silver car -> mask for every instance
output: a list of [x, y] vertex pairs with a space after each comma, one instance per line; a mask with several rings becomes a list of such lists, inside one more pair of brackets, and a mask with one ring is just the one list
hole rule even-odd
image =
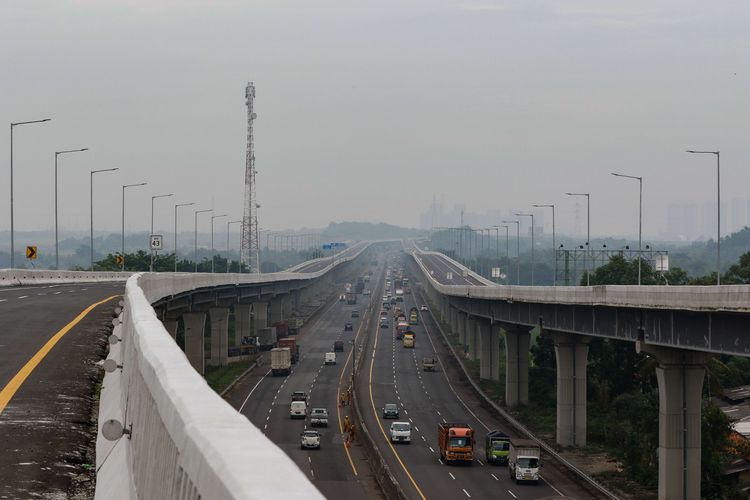
[[321, 436], [319, 432], [316, 430], [307, 429], [301, 433], [301, 449], [311, 448], [316, 449], [320, 449]]

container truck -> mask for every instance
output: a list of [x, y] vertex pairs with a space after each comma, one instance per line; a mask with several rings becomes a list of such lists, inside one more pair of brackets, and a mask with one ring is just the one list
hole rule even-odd
[[468, 424], [460, 423], [440, 423], [438, 426], [438, 443], [440, 450], [440, 457], [447, 465], [454, 462], [473, 463], [473, 456], [474, 434], [472, 429]]
[[284, 338], [288, 336], [288, 323], [286, 322], [275, 322], [272, 326], [276, 329], [276, 333], [277, 339]]
[[493, 430], [486, 435], [485, 446], [485, 458], [488, 463], [495, 463], [507, 465], [509, 452], [510, 442], [510, 437], [501, 431]]
[[418, 310], [415, 306], [410, 309], [409, 318], [409, 324], [412, 325], [417, 325], [418, 323]]
[[347, 305], [353, 305], [357, 304], [357, 298], [355, 293], [351, 292], [347, 292], [346, 295], [346, 301]]
[[257, 328], [259, 350], [263, 351], [267, 351], [274, 347], [277, 341], [276, 331], [274, 327], [268, 327], [264, 328]]
[[275, 348], [271, 349], [271, 366], [273, 375], [287, 375], [291, 373], [291, 356], [289, 347], [283, 348]]
[[511, 438], [508, 458], [508, 462], [510, 478], [517, 483], [523, 481], [530, 481], [538, 484], [539, 480], [539, 469], [541, 452], [540, 447], [536, 442], [528, 439], [521, 439]]
[[283, 348], [287, 347], [290, 349], [291, 361], [292, 364], [296, 364], [299, 360], [299, 347], [295, 337], [286, 337], [288, 338], [279, 339], [276, 347]]
[[415, 348], [415, 341], [414, 336], [412, 332], [406, 332], [403, 337], [403, 347], [406, 348]]

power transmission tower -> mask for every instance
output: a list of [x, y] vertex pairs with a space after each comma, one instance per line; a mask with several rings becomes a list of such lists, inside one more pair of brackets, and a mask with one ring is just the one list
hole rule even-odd
[[245, 187], [240, 262], [246, 265], [251, 273], [260, 273], [260, 251], [257, 210], [261, 206], [257, 203], [256, 192], [256, 177], [254, 147], [253, 123], [257, 116], [253, 110], [255, 94], [255, 88], [253, 82], [249, 82], [246, 88], [246, 101], [248, 116], [248, 124], [246, 156]]

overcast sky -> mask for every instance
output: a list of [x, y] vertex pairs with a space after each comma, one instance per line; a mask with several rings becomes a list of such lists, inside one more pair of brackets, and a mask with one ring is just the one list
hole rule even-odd
[[[558, 231], [572, 231], [575, 203], [564, 191], [592, 192], [592, 234], [634, 234], [637, 230], [637, 183], [610, 177], [611, 170], [644, 176], [645, 233], [662, 232], [668, 203], [715, 201], [714, 158], [683, 153], [686, 148], [722, 150], [722, 197], [749, 197], [750, 180], [750, 5], [746, 1], [458, 0], [377, 1], [191, 0], [3, 0], [0, 7], [0, 122], [53, 118], [50, 123], [15, 128], [16, 230], [53, 228], [53, 151], [88, 146], [91, 151], [60, 158], [60, 224], [68, 229], [88, 229], [89, 169], [119, 167], [120, 171], [95, 177], [96, 228], [120, 230], [121, 184], [148, 181], [149, 186], [128, 191], [127, 229], [148, 230], [151, 195], [175, 192], [174, 200], [157, 200], [157, 228], [172, 228], [174, 202], [191, 202], [239, 218], [242, 208], [246, 131], [245, 84], [251, 79], [257, 86], [256, 150], [261, 227], [275, 229], [326, 225], [329, 221], [358, 220], [417, 226], [419, 213], [429, 209], [433, 195], [474, 212], [544, 203], [558, 203]], [[9, 229], [8, 128], [0, 147], [0, 231]], [[192, 212], [183, 211], [182, 229], [192, 228]]]

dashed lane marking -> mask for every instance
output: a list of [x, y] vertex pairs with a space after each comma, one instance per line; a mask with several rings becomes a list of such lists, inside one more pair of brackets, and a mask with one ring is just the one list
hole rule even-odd
[[455, 476], [450, 472], [448, 473], [450, 477], [454, 480], [456, 480]]

